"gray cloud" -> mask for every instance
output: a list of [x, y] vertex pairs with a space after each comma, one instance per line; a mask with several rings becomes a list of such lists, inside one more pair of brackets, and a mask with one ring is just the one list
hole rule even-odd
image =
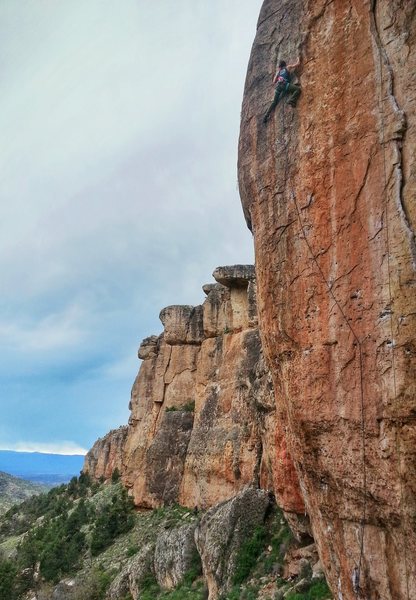
[[[0, 7], [0, 35], [2, 50], [0, 126], [2, 134], [0, 193], [0, 272], [1, 403], [8, 405], [0, 436], [0, 443], [71, 440], [83, 446], [126, 418], [129, 389], [136, 371], [135, 348], [142, 337], [160, 330], [157, 314], [164, 304], [201, 302], [201, 287], [217, 264], [252, 261], [251, 238], [243, 220], [236, 187], [236, 155], [240, 107], [246, 65], [261, 2], [251, 0], [171, 1], [59, 0], [4, 0]], [[29, 412], [27, 421], [15, 415], [24, 402]], [[65, 426], [54, 427], [71, 410]], [[34, 417], [44, 424], [33, 427]]]

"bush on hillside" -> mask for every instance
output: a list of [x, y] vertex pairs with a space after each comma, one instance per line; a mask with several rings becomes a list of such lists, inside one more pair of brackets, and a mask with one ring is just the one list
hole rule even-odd
[[16, 580], [17, 570], [15, 565], [10, 561], [4, 559], [0, 557], [0, 600], [15, 600], [17, 597]]
[[110, 545], [117, 536], [130, 530], [134, 524], [133, 511], [133, 501], [128, 495], [126, 489], [122, 488], [119, 493], [114, 493], [110, 505], [103, 508], [98, 515], [95, 521], [92, 533], [90, 549], [93, 556], [97, 555]]

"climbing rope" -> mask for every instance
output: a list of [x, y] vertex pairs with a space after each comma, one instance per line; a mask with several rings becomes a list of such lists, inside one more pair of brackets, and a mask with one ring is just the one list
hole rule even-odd
[[[380, 80], [379, 81], [379, 105], [381, 128], [381, 142], [383, 157], [383, 181], [384, 185], [383, 189], [385, 198], [386, 232], [387, 262], [388, 278], [389, 306], [391, 346], [392, 366], [393, 384], [394, 398], [397, 399], [397, 389], [395, 359], [395, 343], [393, 325], [392, 294], [391, 275], [390, 248], [389, 217], [389, 196], [387, 192], [387, 167], [385, 143], [385, 130], [383, 100], [383, 65], [381, 51], [381, 40], [378, 46]], [[396, 421], [395, 430], [395, 435], [399, 482], [400, 488], [400, 508], [402, 524], [403, 543], [406, 584], [407, 600], [410, 600], [409, 587], [408, 557], [407, 554], [407, 533], [405, 524], [404, 507], [404, 498], [403, 479], [401, 471], [402, 460], [400, 442], [398, 431], [398, 424]], [[373, 12], [374, 20], [375, 16]]]
[[362, 343], [346, 315], [340, 303], [333, 290], [332, 286], [326, 278], [309, 241], [307, 237], [295, 191], [288, 177], [288, 148], [285, 142], [284, 133], [285, 109], [283, 104], [281, 124], [282, 124], [282, 140], [284, 144], [285, 156], [285, 179], [289, 184], [290, 196], [295, 206], [299, 223], [303, 238], [305, 242], [312, 260], [315, 264], [329, 294], [333, 300], [353, 337], [358, 351], [359, 376], [360, 388], [360, 421], [362, 452], [362, 491], [363, 497], [362, 514], [360, 524], [359, 558], [358, 563], [354, 570], [354, 591], [358, 599], [360, 593], [359, 584], [361, 576], [362, 564], [364, 552], [364, 540], [367, 511], [367, 483], [366, 450], [365, 408], [364, 389], [364, 375]]
[[[295, 191], [288, 177], [288, 159], [287, 144], [285, 140], [285, 110], [283, 104], [282, 115], [282, 140], [285, 152], [285, 181], [289, 183], [290, 196], [295, 206], [300, 228], [309, 253], [329, 293], [352, 334], [358, 349], [360, 380], [360, 398], [361, 420], [363, 496], [362, 516], [360, 526], [360, 544], [358, 566], [354, 568], [353, 577], [353, 585], [355, 594], [359, 598], [360, 590], [359, 584], [361, 577], [362, 564], [364, 552], [364, 540], [367, 511], [367, 486], [365, 422], [364, 375], [362, 342], [354, 330], [321, 267], [307, 237]], [[378, 48], [379, 53], [380, 91], [379, 101], [380, 107], [383, 159], [383, 173], [386, 214], [385, 224], [386, 236], [388, 277], [389, 306], [391, 310], [392, 301], [391, 267], [390, 250], [389, 216], [388, 211], [389, 199], [387, 191], [387, 177], [383, 99], [383, 69], [381, 51], [379, 43]], [[406, 580], [407, 600], [410, 600], [407, 546], [407, 535], [404, 514], [404, 498], [403, 479], [401, 471], [402, 460], [400, 442], [398, 432], [398, 425], [396, 422], [396, 448], [398, 459], [398, 473], [400, 485], [400, 505], [404, 543], [404, 557]], [[395, 346], [393, 326], [393, 311], [390, 310], [390, 323], [393, 383], [394, 397], [397, 398], [397, 388], [395, 358]]]

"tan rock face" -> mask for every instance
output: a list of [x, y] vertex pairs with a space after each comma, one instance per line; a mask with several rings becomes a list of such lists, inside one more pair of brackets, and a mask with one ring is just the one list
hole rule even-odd
[[[332, 590], [345, 600], [357, 597], [352, 581], [354, 567], [359, 569], [360, 598], [401, 600], [416, 597], [415, 551], [416, 477], [415, 383], [416, 281], [415, 272], [416, 110], [416, 23], [414, 2], [353, 0], [347, 1], [265, 0], [261, 13], [246, 80], [239, 151], [239, 182], [245, 214], [255, 238], [259, 317], [266, 356], [272, 369], [281, 434], [277, 440], [278, 463], [274, 471], [283, 467], [295, 487], [294, 464], [320, 553]], [[266, 126], [261, 120], [273, 96], [271, 81], [277, 58], [293, 62], [300, 53], [303, 61], [301, 73], [302, 94], [295, 110], [281, 103]], [[287, 501], [284, 486], [275, 486], [283, 506]]]
[[114, 470], [117, 468], [121, 474], [124, 452], [124, 447], [127, 435], [128, 427], [124, 426], [110, 432], [105, 436], [97, 440], [91, 449], [87, 454], [84, 462], [83, 471], [90, 474], [97, 479], [103, 478], [106, 479], [110, 478]]
[[[161, 311], [164, 333], [158, 340], [157, 351], [144, 360], [132, 392], [130, 427], [125, 450], [124, 480], [131, 487], [137, 504], [151, 506], [177, 501], [184, 505], [206, 507], [233, 496], [245, 485], [259, 479], [261, 470], [265, 471], [264, 479], [270, 481], [270, 461], [265, 467], [262, 439], [265, 420], [256, 407], [255, 400], [261, 396], [264, 403], [271, 397], [270, 376], [265, 371], [261, 386], [256, 380], [254, 372], [262, 360], [260, 342], [255, 314], [254, 273], [253, 268], [239, 266], [227, 269], [225, 285], [217, 284], [204, 287], [207, 297], [202, 307], [171, 306]], [[273, 404], [268, 408], [274, 416]], [[219, 276], [225, 276], [223, 267]]]
[[[270, 374], [263, 358], [257, 324], [255, 271], [252, 266], [219, 267], [213, 274], [219, 283], [204, 285], [206, 300], [201, 306], [170, 306], [162, 310], [160, 316], [164, 329], [162, 336], [145, 338], [139, 349], [139, 356], [143, 361], [133, 387], [130, 405], [131, 412], [122, 458], [122, 479], [131, 490], [137, 506], [154, 507], [173, 502], [192, 507], [208, 507], [233, 496], [248, 484], [260, 484], [270, 490], [273, 486], [275, 432], [274, 428], [275, 410]], [[111, 469], [104, 470], [105, 459], [95, 451], [94, 457], [87, 458], [88, 471], [109, 477]]]

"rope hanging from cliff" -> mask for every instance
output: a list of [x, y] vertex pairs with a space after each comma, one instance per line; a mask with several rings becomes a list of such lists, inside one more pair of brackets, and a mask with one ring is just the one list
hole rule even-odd
[[[288, 158], [287, 145], [285, 142], [285, 181], [289, 182], [290, 196], [296, 209], [298, 219], [302, 234], [310, 255], [317, 268], [320, 275], [328, 291], [352, 335], [354, 339], [354, 343], [358, 350], [359, 368], [360, 396], [360, 420], [362, 451], [362, 490], [363, 498], [362, 513], [360, 525], [359, 557], [357, 565], [354, 569], [353, 574], [353, 582], [354, 592], [359, 599], [360, 589], [359, 585], [361, 577], [362, 563], [364, 552], [364, 538], [367, 513], [367, 479], [366, 456], [366, 444], [364, 383], [364, 373], [363, 362], [362, 343], [351, 324], [325, 275], [310, 244], [302, 221], [300, 209], [293, 186], [292, 186], [288, 177]], [[284, 140], [285, 120], [285, 111], [283, 103], [282, 113], [282, 141]]]
[[[390, 249], [389, 214], [389, 196], [387, 190], [387, 171], [385, 129], [383, 102], [383, 64], [381, 46], [381, 40], [379, 39], [378, 47], [379, 65], [379, 106], [381, 130], [381, 143], [383, 158], [383, 187], [385, 199], [385, 222], [387, 257], [389, 307], [392, 366], [393, 384], [394, 399], [397, 399], [397, 387], [395, 357], [395, 344], [393, 326], [392, 293], [391, 276]], [[398, 433], [398, 426], [396, 422], [395, 435], [397, 459], [397, 467], [400, 489], [400, 509], [402, 525], [404, 561], [406, 581], [407, 600], [410, 600], [409, 585], [408, 557], [407, 552], [407, 535], [405, 523], [403, 479], [401, 472], [402, 459], [400, 441]], [[375, 16], [373, 6], [373, 13], [374, 25], [376, 32]]]

